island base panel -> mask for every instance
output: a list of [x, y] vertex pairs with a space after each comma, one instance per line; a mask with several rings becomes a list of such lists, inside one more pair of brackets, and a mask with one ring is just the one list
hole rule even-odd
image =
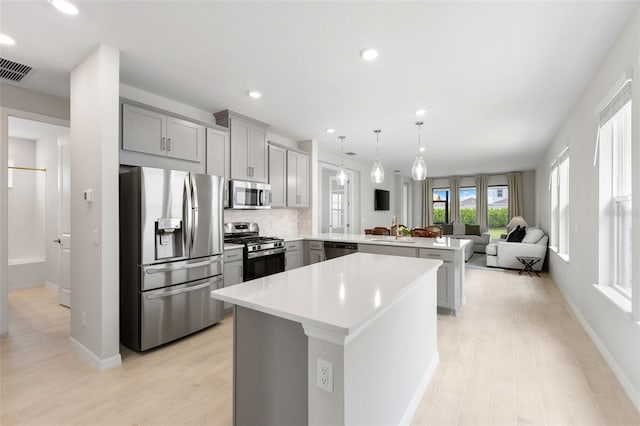
[[301, 324], [249, 309], [236, 306], [234, 312], [234, 425], [307, 425], [308, 415], [308, 388], [307, 377], [308, 341]]

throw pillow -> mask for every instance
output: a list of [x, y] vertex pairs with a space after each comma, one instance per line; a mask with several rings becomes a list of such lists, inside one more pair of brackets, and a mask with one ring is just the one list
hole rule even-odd
[[453, 233], [453, 225], [451, 224], [442, 224], [443, 234], [444, 235], [452, 235]]
[[465, 227], [465, 235], [473, 235], [480, 236], [481, 234], [480, 229], [480, 225], [474, 225], [466, 224]]
[[529, 228], [526, 230], [526, 234], [522, 242], [525, 243], [534, 244], [544, 237], [544, 233], [541, 229], [537, 228]]
[[522, 228], [518, 225], [515, 230], [514, 230], [508, 234], [507, 238], [507, 242], [514, 242], [521, 243], [524, 238], [526, 234], [526, 227]]
[[453, 235], [465, 235], [466, 230], [465, 228], [465, 224], [454, 223], [452, 224], [453, 228]]

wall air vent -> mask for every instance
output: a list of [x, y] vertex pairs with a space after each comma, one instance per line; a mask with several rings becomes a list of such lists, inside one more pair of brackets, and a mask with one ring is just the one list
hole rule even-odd
[[353, 156], [358, 155], [354, 152], [346, 152], [345, 155], [349, 156]]
[[32, 67], [22, 64], [0, 57], [0, 78], [10, 80], [16, 82], [20, 82], [32, 69]]

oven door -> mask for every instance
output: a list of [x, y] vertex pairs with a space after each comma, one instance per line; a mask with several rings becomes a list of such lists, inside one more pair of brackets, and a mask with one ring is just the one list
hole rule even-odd
[[285, 271], [285, 253], [283, 252], [250, 258], [245, 258], [244, 263], [244, 274], [243, 281], [247, 281]]

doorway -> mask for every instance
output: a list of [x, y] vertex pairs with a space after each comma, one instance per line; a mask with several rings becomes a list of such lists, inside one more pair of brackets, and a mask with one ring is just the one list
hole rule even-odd
[[338, 168], [332, 164], [320, 163], [321, 179], [321, 192], [320, 203], [322, 223], [321, 225], [322, 233], [340, 233], [347, 234], [357, 232], [358, 226], [355, 219], [356, 217], [355, 211], [357, 206], [354, 199], [354, 188], [357, 183], [357, 173], [352, 170], [346, 169], [347, 179], [346, 183], [342, 186], [338, 181], [337, 176]]
[[[7, 271], [8, 279], [1, 290], [8, 296], [3, 299], [3, 309], [11, 310], [12, 302], [21, 303], [25, 298], [45, 296], [42, 300], [50, 301], [53, 310], [61, 309], [58, 304], [70, 307], [69, 292], [63, 298], [61, 290], [66, 276], [69, 291], [69, 261], [66, 266], [62, 260], [63, 247], [59, 244], [63, 215], [69, 217], [68, 198], [70, 166], [68, 154], [70, 129], [67, 121], [18, 112], [6, 115], [7, 128], [6, 139], [6, 158], [7, 188], [1, 193], [6, 194], [8, 227], [6, 235], [7, 253]], [[9, 311], [9, 318], [16, 327], [10, 327], [9, 331], [21, 328]], [[62, 197], [64, 192], [67, 203], [63, 208]], [[65, 317], [69, 317], [69, 311], [59, 313]]]

